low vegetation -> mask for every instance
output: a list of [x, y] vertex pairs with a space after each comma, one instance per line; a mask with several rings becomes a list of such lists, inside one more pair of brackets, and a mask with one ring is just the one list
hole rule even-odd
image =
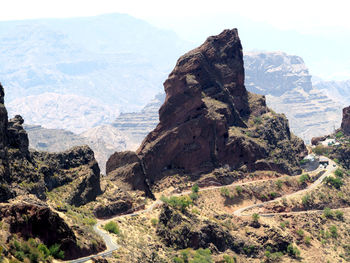
[[107, 223], [104, 227], [105, 230], [111, 233], [119, 235], [117, 234], [120, 234], [120, 230], [119, 227], [117, 223], [113, 221], [111, 221]]

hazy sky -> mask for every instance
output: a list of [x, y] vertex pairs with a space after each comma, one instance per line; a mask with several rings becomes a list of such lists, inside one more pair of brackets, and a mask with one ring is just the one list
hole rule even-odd
[[[206, 36], [219, 33], [223, 28], [239, 27], [243, 44], [246, 49], [279, 50], [302, 56], [313, 73], [329, 79], [350, 79], [350, 52], [348, 46], [350, 42], [350, 18], [349, 14], [350, 0], [317, 0], [295, 0], [291, 1], [283, 0], [216, 0], [212, 1], [182, 0], [94, 0], [3, 0], [0, 9], [0, 20], [19, 20], [33, 18], [88, 16], [113, 12], [126, 13], [145, 20], [159, 27], [172, 29], [183, 39], [198, 43], [204, 40]], [[317, 58], [317, 53], [328, 53], [329, 58], [322, 54]], [[270, 33], [262, 34], [264, 30]], [[273, 37], [278, 33], [280, 37]], [[257, 35], [262, 36], [257, 40]]]

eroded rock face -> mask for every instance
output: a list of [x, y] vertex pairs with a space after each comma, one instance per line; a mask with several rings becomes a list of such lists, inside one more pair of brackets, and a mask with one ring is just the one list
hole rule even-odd
[[4, 90], [0, 83], [0, 185], [0, 200], [5, 201], [17, 195], [21, 195], [31, 193], [43, 200], [46, 198], [45, 193], [65, 184], [74, 183], [75, 190], [67, 194], [67, 202], [75, 206], [79, 206], [95, 200], [97, 196], [102, 193], [100, 186], [100, 171], [96, 161], [92, 150], [87, 146], [78, 146], [64, 152], [58, 153], [52, 153], [29, 151], [29, 142], [27, 134], [23, 127], [24, 119], [18, 115], [8, 121], [6, 109], [4, 105]]
[[343, 115], [342, 119], [341, 128], [346, 135], [350, 135], [350, 106], [343, 109]]
[[20, 237], [26, 240], [29, 238], [39, 238], [42, 242], [48, 246], [55, 244], [60, 244], [60, 249], [65, 252], [65, 260], [80, 257], [99, 252], [105, 249], [105, 245], [99, 244], [97, 246], [85, 247], [78, 244], [78, 239], [72, 230], [59, 215], [46, 206], [30, 204], [11, 204], [9, 205], [0, 206], [0, 214], [2, 219], [9, 224], [10, 230], [9, 228], [10, 233], [16, 234]]
[[248, 93], [244, 85], [244, 73], [242, 49], [241, 43], [236, 29], [223, 31], [219, 36], [209, 37], [204, 44], [181, 57], [169, 77], [164, 84], [166, 99], [159, 111], [159, 125], [145, 139], [134, 156], [127, 164], [123, 165], [121, 159], [125, 157], [124, 153], [114, 154], [107, 163], [107, 170], [111, 176], [127, 183], [132, 182], [132, 188], [140, 189], [146, 188], [162, 178], [165, 170], [176, 169], [189, 174], [199, 174], [208, 172], [218, 167], [226, 165], [236, 169], [244, 165], [250, 170], [259, 169], [271, 169], [293, 174], [293, 170], [283, 164], [274, 163], [269, 154], [277, 147], [279, 159], [286, 155], [292, 166], [297, 165], [297, 159], [307, 151], [302, 141], [292, 136], [289, 130], [288, 122], [284, 116], [275, 114], [271, 120], [266, 121], [267, 125], [261, 132], [262, 139], [268, 141], [267, 145], [259, 142], [258, 138], [251, 138], [234, 129], [249, 129], [254, 118], [258, 118], [269, 112], [263, 96]]

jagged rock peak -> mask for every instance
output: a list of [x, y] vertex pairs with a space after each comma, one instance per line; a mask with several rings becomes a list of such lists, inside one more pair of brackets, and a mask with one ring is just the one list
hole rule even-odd
[[343, 108], [343, 115], [342, 119], [341, 128], [345, 134], [350, 135], [350, 106]]
[[4, 90], [2, 85], [0, 82], [0, 103], [3, 104], [4, 104]]
[[[267, 108], [264, 96], [248, 93], [244, 85], [244, 74], [242, 46], [236, 29], [224, 31], [220, 34], [209, 38], [199, 47], [180, 57], [175, 67], [164, 84], [166, 99], [159, 111], [159, 124], [145, 139], [136, 153], [126, 152], [113, 154], [107, 162], [107, 173], [117, 181], [128, 184], [134, 189], [143, 189], [147, 191], [155, 183], [167, 176], [167, 170], [173, 170], [180, 171], [186, 174], [202, 174], [223, 166], [228, 166], [234, 169], [263, 170], [273, 170], [291, 174], [298, 171], [298, 160], [307, 152], [304, 143], [290, 133], [288, 122], [284, 115], [275, 114]], [[279, 154], [271, 156], [277, 150]]]

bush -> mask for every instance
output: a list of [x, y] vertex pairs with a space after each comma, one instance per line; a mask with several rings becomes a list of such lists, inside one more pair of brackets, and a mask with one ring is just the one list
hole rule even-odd
[[155, 218], [152, 218], [151, 221], [152, 226], [156, 226], [158, 222], [159, 221]]
[[172, 208], [177, 209], [183, 212], [192, 204], [192, 201], [190, 197], [186, 196], [181, 196], [179, 197], [173, 196], [169, 198], [162, 196], [161, 199], [162, 201], [172, 207]]
[[343, 221], [344, 219], [344, 213], [342, 211], [338, 210], [336, 212], [335, 210], [335, 215], [338, 220]]
[[64, 257], [64, 251], [60, 250], [60, 246], [59, 244], [56, 244], [52, 245], [49, 249], [50, 253], [54, 258], [59, 259], [63, 259]]
[[299, 181], [302, 185], [303, 184], [310, 181], [310, 178], [309, 174], [304, 174], [299, 177]]
[[281, 189], [283, 184], [282, 180], [279, 179], [275, 182], [278, 189]]
[[299, 258], [300, 254], [300, 252], [298, 248], [294, 246], [292, 245], [294, 244], [289, 244], [287, 248], [287, 252], [290, 256], [295, 258]]
[[332, 177], [326, 177], [324, 180], [324, 182], [328, 185], [337, 189], [338, 189], [344, 184], [341, 178], [337, 177], [336, 178]]
[[303, 196], [302, 199], [302, 203], [304, 206], [308, 206], [310, 204], [311, 200], [311, 196], [308, 194], [307, 194]]
[[334, 216], [332, 211], [329, 207], [325, 207], [327, 208], [324, 208], [323, 214], [326, 218], [330, 218], [330, 219], [334, 217], [332, 216]]
[[341, 131], [340, 131], [336, 133], [336, 138], [339, 139], [343, 137], [344, 135], [345, 134]]
[[297, 229], [299, 230], [296, 230], [297, 235], [300, 237], [304, 237], [304, 231], [301, 229]]
[[118, 224], [112, 221], [111, 221], [107, 223], [104, 227], [105, 230], [111, 233], [118, 234], [120, 233], [120, 230], [118, 225], [116, 225]]
[[240, 186], [236, 186], [236, 188], [235, 188], [238, 195], [241, 195], [243, 191], [243, 188]]
[[306, 159], [302, 159], [299, 163], [300, 165], [304, 165], [310, 162], [310, 160]]
[[211, 251], [208, 249], [203, 249], [201, 248], [197, 250], [192, 260], [189, 261], [189, 263], [212, 263]]
[[342, 178], [343, 176], [343, 171], [338, 168], [337, 170], [336, 168], [336, 171], [334, 173], [336, 177]]
[[196, 184], [192, 186], [192, 193], [198, 193], [199, 192], [199, 188], [198, 184]]
[[309, 236], [305, 236], [304, 240], [306, 245], [308, 245], [308, 247], [311, 243], [311, 237]]
[[252, 218], [254, 222], [258, 222], [259, 218], [260, 218], [259, 214], [255, 213], [252, 215]]
[[224, 255], [223, 258], [224, 262], [227, 263], [236, 263], [237, 261], [236, 257], [231, 257], [227, 255]]
[[329, 230], [330, 230], [331, 237], [335, 238], [335, 240], [338, 236], [337, 228], [334, 224], [333, 226], [331, 226]]

